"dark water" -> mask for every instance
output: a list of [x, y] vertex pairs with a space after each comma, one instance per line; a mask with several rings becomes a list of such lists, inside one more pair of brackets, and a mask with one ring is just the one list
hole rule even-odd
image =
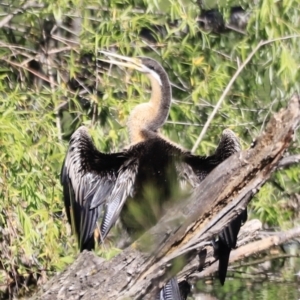
[[293, 258], [273, 260], [267, 264], [238, 269], [229, 273], [230, 278], [226, 281], [224, 286], [220, 285], [217, 279], [199, 281], [195, 286], [193, 290], [193, 295], [188, 299], [201, 300], [277, 300], [300, 300], [300, 276], [295, 275], [300, 271], [300, 257], [291, 257]]

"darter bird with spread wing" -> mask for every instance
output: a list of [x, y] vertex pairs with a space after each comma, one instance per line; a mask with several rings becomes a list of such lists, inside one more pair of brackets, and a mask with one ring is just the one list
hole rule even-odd
[[[75, 131], [71, 137], [68, 150], [62, 167], [61, 180], [67, 217], [78, 238], [79, 251], [92, 250], [95, 246], [94, 231], [100, 218], [100, 241], [104, 240], [116, 222], [120, 218], [124, 227], [135, 238], [155, 224], [158, 218], [163, 216], [164, 207], [180, 189], [182, 182], [188, 183], [192, 190], [219, 164], [234, 153], [240, 151], [239, 141], [231, 130], [227, 129], [223, 131], [220, 142], [214, 154], [206, 157], [194, 155], [163, 137], [159, 132], [168, 117], [172, 99], [171, 86], [168, 76], [161, 64], [149, 57], [130, 58], [115, 54], [102, 51], [102, 53], [110, 58], [109, 63], [134, 69], [144, 74], [149, 78], [151, 85], [151, 96], [149, 102], [137, 105], [132, 111], [129, 117], [128, 126], [131, 144], [126, 150], [115, 153], [103, 153], [96, 149], [86, 127], [82, 126]], [[219, 277], [222, 284], [225, 280], [230, 252], [235, 246], [238, 232], [246, 217], [245, 211], [221, 232], [217, 243], [219, 263]]]

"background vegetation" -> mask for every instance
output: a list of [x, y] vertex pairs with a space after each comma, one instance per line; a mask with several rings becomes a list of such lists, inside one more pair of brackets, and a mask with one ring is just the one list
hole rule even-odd
[[[273, 41], [259, 49], [237, 79], [209, 128], [196, 153], [203, 155], [213, 152], [222, 130], [229, 127], [239, 135], [243, 148], [247, 148], [263, 128], [270, 115], [285, 105], [293, 92], [299, 92], [300, 36], [300, 8], [297, 0], [215, 1], [192, 1], [127, 0], [117, 1], [73, 0], [21, 1], [1, 1], [0, 12], [0, 198], [0, 281], [4, 297], [19, 290], [21, 284], [42, 283], [56, 272], [65, 268], [77, 255], [76, 240], [70, 234], [63, 207], [61, 187], [59, 181], [60, 170], [71, 133], [82, 123], [90, 126], [90, 132], [99, 148], [103, 152], [120, 150], [129, 143], [125, 122], [129, 113], [136, 104], [147, 100], [149, 93], [148, 81], [142, 75], [110, 66], [99, 61], [99, 50], [107, 50], [132, 57], [140, 55], [150, 56], [160, 61], [167, 71], [173, 84], [173, 103], [169, 119], [163, 129], [163, 134], [188, 149], [192, 149], [207, 119], [228, 83], [241, 64], [261, 40]], [[288, 169], [276, 172], [271, 181], [265, 185], [251, 205], [251, 217], [257, 217], [269, 228], [288, 228], [299, 224], [300, 168], [296, 165]], [[297, 133], [289, 154], [299, 153], [300, 137]], [[244, 22], [234, 23], [234, 10], [241, 11]]]

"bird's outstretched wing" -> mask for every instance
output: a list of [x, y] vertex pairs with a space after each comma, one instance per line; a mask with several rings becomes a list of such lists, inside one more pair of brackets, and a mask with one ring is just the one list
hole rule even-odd
[[[214, 154], [208, 157], [194, 156], [191, 155], [186, 157], [185, 161], [187, 166], [185, 168], [186, 172], [191, 174], [186, 175], [192, 186], [196, 186], [218, 165], [235, 153], [241, 151], [241, 148], [239, 140], [235, 134], [229, 129], [225, 129], [222, 134], [219, 144]], [[221, 284], [224, 284], [227, 272], [228, 263], [231, 250], [236, 247], [237, 238], [240, 228], [247, 218], [247, 211], [246, 209], [221, 231], [218, 237], [218, 241], [213, 243], [215, 252], [215, 256], [219, 259], [219, 277]]]
[[[233, 219], [222, 231], [219, 235], [219, 241], [214, 245], [218, 246], [215, 249], [215, 255], [219, 260], [219, 278], [222, 285], [224, 284], [226, 278], [229, 259], [231, 250], [236, 247], [238, 233], [242, 225], [246, 222], [247, 218], [247, 207], [242, 212]], [[225, 160], [233, 154], [241, 151], [241, 148], [239, 140], [233, 132], [229, 129], [225, 129], [222, 134], [220, 142], [218, 146], [214, 155], [218, 160], [223, 161]]]
[[219, 259], [219, 265], [218, 270], [219, 274], [219, 278], [222, 285], [224, 284], [226, 278], [229, 260], [231, 250], [236, 247], [237, 239], [238, 234], [241, 227], [247, 220], [247, 208], [238, 215], [219, 233], [217, 242], [213, 243], [214, 249], [214, 256]]
[[193, 172], [197, 177], [190, 176], [190, 174], [187, 174], [186, 178], [192, 186], [197, 186], [200, 182], [204, 180], [209, 173], [217, 166], [224, 161], [229, 157], [235, 153], [241, 151], [241, 148], [239, 140], [235, 134], [229, 129], [225, 129], [222, 133], [220, 141], [218, 146], [215, 151], [215, 153], [211, 155], [206, 157], [202, 156], [190, 155], [186, 155], [185, 159], [186, 165], [185, 169], [190, 169], [189, 173]]
[[109, 154], [105, 154], [98, 151], [95, 147], [86, 129], [83, 125], [75, 131], [71, 138], [68, 151], [63, 164], [61, 175], [61, 182], [63, 186], [64, 200], [68, 220], [77, 235], [80, 251], [86, 250], [90, 250], [94, 248], [94, 238], [93, 234], [98, 220], [102, 216], [101, 233], [103, 240], [118, 217], [124, 203], [130, 193], [135, 180], [137, 162], [133, 159], [129, 159], [125, 152]]

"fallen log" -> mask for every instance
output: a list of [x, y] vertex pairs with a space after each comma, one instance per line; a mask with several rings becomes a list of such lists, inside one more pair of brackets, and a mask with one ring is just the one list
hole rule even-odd
[[299, 97], [294, 94], [287, 107], [273, 116], [267, 125], [265, 131], [259, 136], [250, 149], [235, 154], [211, 172], [190, 197], [168, 211], [165, 217], [154, 227], [134, 243], [110, 261], [104, 261], [91, 253], [83, 252], [73, 264], [46, 284], [32, 299], [153, 299], [164, 283], [181, 270], [186, 265], [192, 262], [199, 252], [206, 247], [211, 239], [216, 235], [234, 218], [243, 210], [262, 185], [267, 181], [272, 173], [276, 168], [284, 152], [288, 147], [292, 139], [294, 131], [300, 119], [300, 108]]

